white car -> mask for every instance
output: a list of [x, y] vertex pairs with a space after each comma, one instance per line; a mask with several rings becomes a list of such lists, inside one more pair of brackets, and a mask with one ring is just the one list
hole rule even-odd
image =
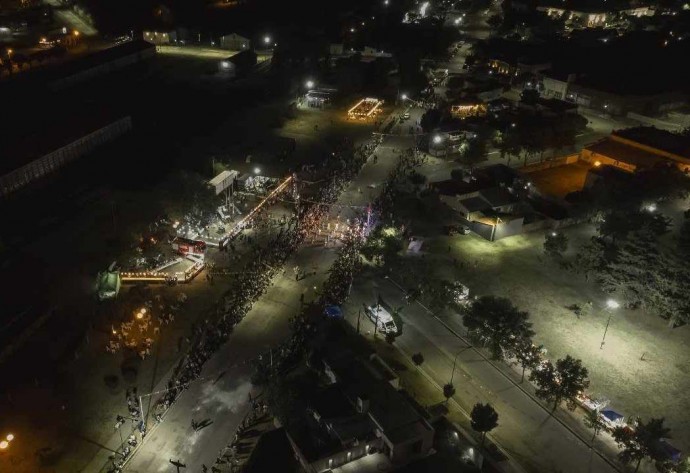
[[388, 311], [379, 305], [374, 306], [365, 307], [365, 312], [368, 318], [377, 326], [379, 331], [385, 334], [390, 333], [397, 334], [397, 326], [396, 326], [392, 316]]

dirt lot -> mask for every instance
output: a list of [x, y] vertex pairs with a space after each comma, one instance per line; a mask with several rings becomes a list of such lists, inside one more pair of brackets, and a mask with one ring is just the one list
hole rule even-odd
[[529, 173], [528, 176], [536, 187], [545, 194], [559, 198], [563, 198], [568, 194], [582, 189], [584, 185], [587, 173], [591, 166], [585, 163], [578, 162], [573, 164], [565, 165]]

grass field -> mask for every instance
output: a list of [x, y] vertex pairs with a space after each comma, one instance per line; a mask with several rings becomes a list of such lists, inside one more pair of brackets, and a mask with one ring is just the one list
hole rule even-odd
[[[603, 350], [600, 345], [609, 314], [605, 308], [608, 296], [597, 289], [593, 282], [560, 268], [542, 254], [543, 234], [538, 232], [509, 238], [492, 243], [474, 235], [438, 238], [427, 240], [428, 257], [438, 261], [437, 270], [448, 275], [455, 271], [460, 273], [463, 281], [475, 295], [491, 294], [507, 297], [521, 309], [529, 311], [535, 332], [535, 342], [546, 346], [550, 360], [560, 358], [568, 354], [581, 359], [590, 372], [591, 384], [589, 391], [610, 398], [612, 407], [627, 416], [664, 417], [672, 432], [674, 445], [683, 450], [690, 448], [690, 398], [686, 394], [690, 388], [690, 367], [688, 334], [690, 327], [668, 328], [665, 320], [641, 310], [627, 310], [622, 307], [614, 311]], [[590, 225], [580, 225], [566, 231], [573, 246], [588, 239], [594, 231]], [[589, 314], [578, 317], [566, 307], [572, 304], [584, 305], [591, 301], [593, 308]], [[461, 269], [452, 269], [452, 258], [457, 258]]]

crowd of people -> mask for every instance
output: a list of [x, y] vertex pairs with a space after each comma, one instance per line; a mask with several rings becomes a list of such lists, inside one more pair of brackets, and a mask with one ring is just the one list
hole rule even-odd
[[[252, 246], [253, 256], [217, 305], [216, 316], [213, 320], [207, 319], [202, 324], [195, 327], [187, 356], [177, 366], [168, 382], [164, 395], [156, 401], [152, 412], [155, 419], [160, 420], [163, 414], [189, 385], [200, 376], [203, 365], [227, 340], [236, 325], [246, 316], [253, 304], [267, 289], [273, 277], [277, 275], [288, 258], [306, 238], [310, 234], [315, 232], [329, 212], [330, 204], [334, 203], [347, 185], [358, 173], [361, 168], [379, 144], [379, 140], [355, 148], [350, 141], [345, 138], [336, 152], [332, 153], [326, 167], [321, 170], [323, 186], [319, 188], [315, 197], [306, 202], [300, 202], [296, 198], [296, 214], [285, 220], [277, 234], [268, 244]], [[283, 353], [290, 352], [289, 347], [282, 347]]]
[[[131, 319], [121, 321], [118, 326], [111, 326], [111, 336], [105, 348], [108, 353], [114, 354], [124, 349], [134, 350], [143, 360], [150, 355], [154, 339], [161, 332], [161, 327], [174, 321], [175, 317], [174, 312], [180, 307], [176, 305], [166, 305], [159, 294], [152, 299], [147, 301], [143, 307], [135, 311]], [[182, 294], [178, 297], [178, 302], [186, 301], [186, 295]]]

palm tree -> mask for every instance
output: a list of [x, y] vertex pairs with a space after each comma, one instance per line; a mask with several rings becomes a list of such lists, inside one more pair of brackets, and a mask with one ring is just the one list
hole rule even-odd
[[593, 448], [593, 443], [597, 435], [604, 429], [606, 425], [602, 418], [601, 418], [599, 410], [595, 409], [586, 411], [583, 421], [587, 428], [592, 429], [593, 433], [590, 448]]
[[489, 403], [485, 404], [477, 403], [473, 408], [471, 415], [471, 423], [472, 429], [480, 433], [481, 435], [481, 442], [480, 446], [483, 447], [486, 435], [490, 431], [498, 426], [498, 415], [494, 408]]

